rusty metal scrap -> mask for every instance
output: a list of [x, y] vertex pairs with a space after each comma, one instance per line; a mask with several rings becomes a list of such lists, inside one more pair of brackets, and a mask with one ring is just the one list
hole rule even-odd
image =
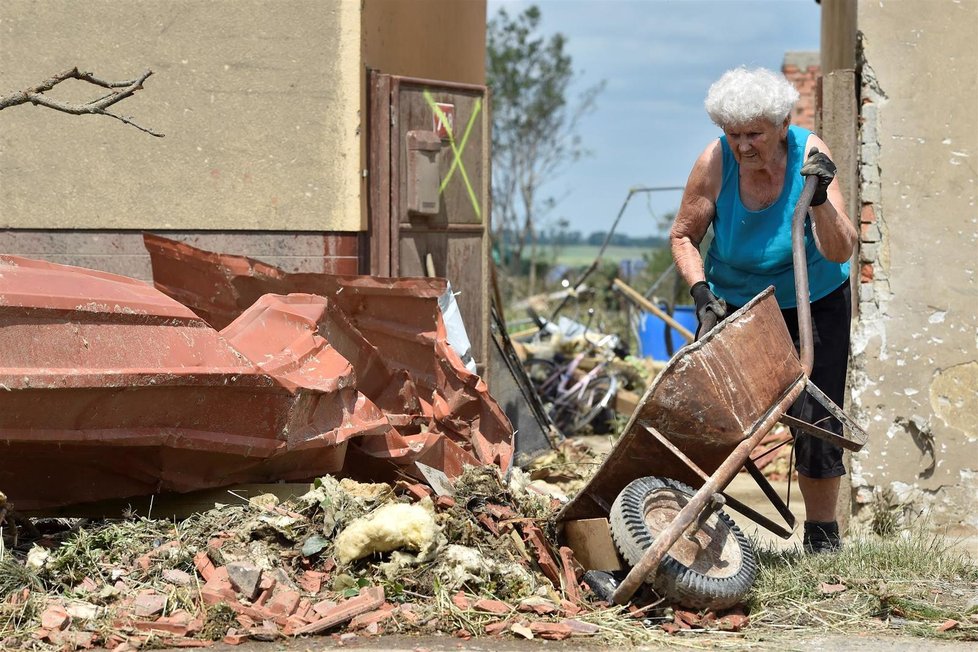
[[[11, 256], [0, 256], [0, 486], [17, 508], [27, 510], [166, 491], [187, 491], [247, 482], [296, 481], [336, 472], [358, 476], [392, 474], [394, 466], [420, 478], [412, 463], [417, 460], [456, 476], [464, 464], [498, 464], [505, 469], [512, 454], [510, 425], [478, 377], [467, 371], [447, 343], [437, 306], [437, 286], [429, 282], [421, 292], [407, 284], [350, 278], [331, 295], [262, 296], [220, 333], [188, 309], [145, 283], [124, 277]], [[413, 367], [395, 364], [407, 354], [391, 341], [390, 330], [370, 320], [370, 308], [383, 312], [385, 291], [418, 301], [427, 322], [402, 328], [401, 342], [411, 327]], [[401, 313], [408, 321], [419, 315], [387, 308], [388, 320]]]

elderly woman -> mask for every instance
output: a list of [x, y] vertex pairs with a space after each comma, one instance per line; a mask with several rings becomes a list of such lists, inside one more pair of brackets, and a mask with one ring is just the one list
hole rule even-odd
[[[799, 346], [791, 239], [791, 217], [807, 175], [817, 175], [818, 181], [805, 229], [815, 354], [811, 380], [840, 406], [844, 403], [851, 317], [848, 262], [858, 235], [847, 214], [828, 147], [811, 132], [788, 123], [799, 94], [785, 78], [765, 69], [748, 70], [742, 67], [725, 72], [709, 89], [705, 103], [709, 116], [724, 134], [709, 144], [693, 165], [670, 236], [671, 247], [678, 271], [690, 287], [700, 325], [697, 336], [772, 284], [789, 331]], [[796, 431], [794, 449], [806, 512], [804, 547], [807, 552], [831, 551], [841, 546], [835, 511], [841, 476], [845, 474], [841, 448]], [[789, 412], [794, 416], [841, 434], [841, 424], [805, 393]], [[704, 260], [698, 247], [711, 223], [715, 234]]]

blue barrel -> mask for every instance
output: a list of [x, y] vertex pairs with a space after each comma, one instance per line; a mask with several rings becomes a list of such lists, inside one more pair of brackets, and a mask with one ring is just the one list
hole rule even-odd
[[[666, 325], [664, 321], [652, 313], [642, 312], [639, 317], [638, 334], [638, 342], [639, 356], [661, 361], [666, 361], [671, 357], [667, 353], [665, 335]], [[674, 320], [692, 332], [696, 332], [697, 322], [694, 306], [684, 306], [675, 306]], [[687, 343], [685, 338], [674, 329], [670, 328], [670, 335], [674, 353]]]

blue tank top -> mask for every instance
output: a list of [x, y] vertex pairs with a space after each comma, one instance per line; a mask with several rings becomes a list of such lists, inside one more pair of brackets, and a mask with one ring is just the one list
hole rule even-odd
[[[791, 218], [804, 184], [800, 169], [805, 158], [805, 146], [811, 131], [792, 125], [787, 134], [787, 167], [782, 192], [775, 203], [761, 211], [750, 211], [741, 203], [739, 188], [739, 167], [725, 136], [720, 137], [723, 155], [722, 186], [716, 202], [716, 215], [713, 222], [714, 238], [704, 261], [706, 276], [713, 293], [736, 306], [742, 306], [767, 287], [773, 285], [777, 302], [782, 309], [796, 307], [791, 238]], [[849, 263], [836, 263], [826, 260], [816, 247], [809, 214], [805, 224], [805, 241], [808, 267], [810, 300], [815, 301], [827, 295], [849, 278]]]

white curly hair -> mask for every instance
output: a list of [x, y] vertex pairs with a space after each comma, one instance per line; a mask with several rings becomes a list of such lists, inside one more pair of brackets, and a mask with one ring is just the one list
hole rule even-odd
[[712, 121], [721, 128], [744, 125], [760, 117], [768, 119], [772, 124], [780, 125], [789, 114], [799, 98], [799, 93], [785, 77], [765, 68], [748, 69], [742, 66], [727, 71], [715, 82], [709, 88], [705, 102], [705, 108]]

